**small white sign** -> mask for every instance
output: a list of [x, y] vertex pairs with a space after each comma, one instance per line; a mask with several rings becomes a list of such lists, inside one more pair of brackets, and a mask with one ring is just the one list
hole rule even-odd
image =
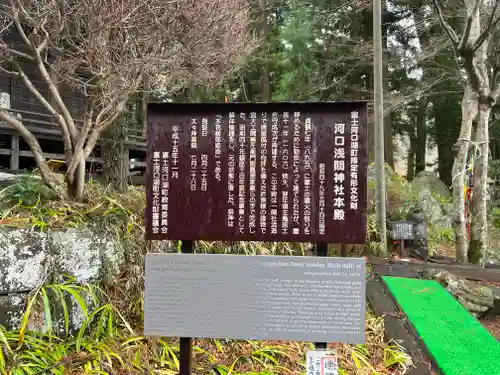
[[306, 375], [338, 375], [338, 363], [336, 353], [332, 351], [324, 350], [312, 350], [307, 352], [306, 357]]

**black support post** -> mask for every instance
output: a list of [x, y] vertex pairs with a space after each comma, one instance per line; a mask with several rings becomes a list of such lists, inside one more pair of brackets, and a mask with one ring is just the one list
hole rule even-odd
[[[191, 375], [192, 369], [192, 337], [180, 337], [180, 357], [179, 361], [180, 365], [180, 371], [179, 375]], [[194, 241], [183, 240], [181, 247], [181, 253], [194, 253]]]
[[[316, 244], [316, 256], [323, 257], [327, 257], [328, 255], [328, 244], [326, 243], [320, 243]], [[325, 342], [318, 342], [314, 343], [314, 345], [317, 350], [326, 350], [327, 348], [327, 343]]]

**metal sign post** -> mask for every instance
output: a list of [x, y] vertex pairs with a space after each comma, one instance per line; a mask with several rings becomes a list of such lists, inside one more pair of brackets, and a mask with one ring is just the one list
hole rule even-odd
[[[328, 255], [328, 243], [319, 243], [317, 244], [316, 245], [316, 256], [321, 257], [327, 257]], [[313, 344], [315, 345], [316, 350], [326, 350], [327, 348], [327, 343], [325, 342], [317, 342]]]
[[[192, 367], [192, 343], [193, 339], [190, 337], [180, 337], [180, 357], [179, 361], [180, 365], [180, 375], [191, 375]], [[181, 253], [185, 253], [190, 254], [194, 253], [194, 241], [184, 240], [183, 239], [181, 247]]]

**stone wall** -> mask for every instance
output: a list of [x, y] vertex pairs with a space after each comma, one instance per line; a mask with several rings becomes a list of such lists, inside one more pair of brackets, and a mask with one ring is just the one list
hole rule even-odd
[[31, 229], [8, 229], [0, 228], [0, 324], [12, 328], [18, 328], [29, 292], [36, 288], [55, 275], [70, 275], [75, 277], [78, 282], [101, 282], [109, 279], [116, 275], [124, 260], [124, 250], [111, 234], [95, 233], [88, 229], [68, 229], [60, 231], [51, 231], [41, 232]]

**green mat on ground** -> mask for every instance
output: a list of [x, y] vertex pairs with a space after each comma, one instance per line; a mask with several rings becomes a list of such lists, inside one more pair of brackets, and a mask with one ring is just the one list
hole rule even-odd
[[382, 277], [392, 294], [425, 344], [428, 350], [441, 370], [446, 375], [500, 375], [500, 343], [450, 294], [436, 281], [390, 277]]

